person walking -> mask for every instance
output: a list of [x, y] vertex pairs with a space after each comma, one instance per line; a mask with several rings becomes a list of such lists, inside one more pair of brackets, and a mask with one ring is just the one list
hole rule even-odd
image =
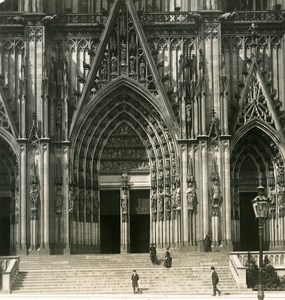
[[169, 248], [168, 246], [166, 249], [165, 258], [164, 265], [166, 268], [170, 268], [172, 264], [172, 259], [170, 255]]
[[221, 291], [217, 288], [217, 284], [219, 283], [219, 277], [214, 267], [212, 265], [211, 269], [212, 273], [212, 279], [213, 291], [213, 295], [211, 296], [216, 296], [216, 292], [218, 292], [219, 296], [221, 295]]
[[133, 270], [133, 273], [131, 277], [132, 282], [133, 292], [135, 295], [137, 289], [138, 294], [139, 292], [139, 287], [138, 283], [139, 279], [139, 275], [136, 272], [136, 270]]

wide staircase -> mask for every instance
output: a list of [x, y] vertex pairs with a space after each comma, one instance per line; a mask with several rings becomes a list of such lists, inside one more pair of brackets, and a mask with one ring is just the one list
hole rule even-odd
[[[17, 294], [127, 294], [132, 293], [131, 280], [132, 270], [136, 269], [140, 277], [139, 284], [141, 291], [148, 294], [174, 294], [211, 295], [212, 291], [210, 266], [215, 266], [220, 278], [219, 287], [224, 295], [235, 294], [250, 294], [251, 290], [244, 288], [238, 288], [229, 268], [228, 255], [221, 253], [172, 253], [173, 260], [173, 264], [170, 269], [164, 268], [162, 260], [160, 265], [154, 267], [150, 262], [149, 254], [114, 254], [55, 256], [29, 256], [21, 257], [20, 268], [20, 280], [14, 285], [12, 293]], [[163, 259], [163, 255], [157, 257]]]

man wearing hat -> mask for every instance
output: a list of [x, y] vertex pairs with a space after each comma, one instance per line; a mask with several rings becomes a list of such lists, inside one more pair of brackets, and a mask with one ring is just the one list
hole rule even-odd
[[139, 292], [139, 288], [138, 284], [139, 276], [136, 272], [136, 270], [133, 270], [133, 273], [131, 277], [133, 290], [134, 294], [136, 293], [136, 288], [138, 293]]
[[212, 273], [212, 278], [213, 292], [213, 296], [216, 296], [216, 292], [218, 292], [219, 296], [221, 295], [221, 291], [217, 288], [217, 284], [219, 283], [219, 278], [216, 271], [215, 270], [215, 269], [212, 265], [211, 269]]

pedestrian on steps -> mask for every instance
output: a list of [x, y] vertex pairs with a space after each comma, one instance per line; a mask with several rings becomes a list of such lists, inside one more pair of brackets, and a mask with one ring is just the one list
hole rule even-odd
[[151, 244], [150, 249], [150, 258], [153, 265], [159, 265], [159, 263], [156, 253], [156, 248], [155, 244]]
[[213, 295], [211, 296], [216, 296], [216, 292], [218, 292], [219, 296], [221, 295], [221, 291], [217, 288], [217, 284], [219, 283], [219, 277], [214, 267], [212, 265], [211, 269], [212, 273], [212, 279], [213, 291]]
[[131, 277], [132, 283], [133, 291], [134, 295], [137, 291], [138, 294], [140, 292], [138, 283], [139, 279], [139, 275], [136, 272], [136, 270], [133, 270], [133, 273]]
[[172, 258], [169, 251], [169, 247], [166, 248], [165, 258], [164, 265], [166, 268], [170, 268], [172, 264]]
[[203, 242], [204, 248], [204, 252], [209, 252], [213, 251], [211, 249], [212, 241], [210, 237], [210, 236], [209, 232], [208, 235], [207, 233]]

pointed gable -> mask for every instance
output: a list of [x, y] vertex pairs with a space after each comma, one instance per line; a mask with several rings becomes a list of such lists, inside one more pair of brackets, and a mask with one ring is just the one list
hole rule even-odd
[[240, 83], [243, 86], [241, 94], [233, 128], [233, 131], [237, 130], [240, 127], [254, 120], [258, 120], [266, 123], [270, 125], [283, 135], [282, 131], [282, 127], [268, 87], [263, 76], [261, 71], [256, 61], [254, 59], [253, 62], [246, 77], [244, 84]]
[[117, 0], [113, 5], [98, 47], [86, 77], [77, 79], [84, 85], [80, 94], [80, 99], [72, 121], [70, 133], [71, 135], [79, 113], [84, 105], [94, 98], [97, 92], [114, 80], [121, 77], [128, 77], [136, 81], [145, 89], [154, 95], [154, 100], [157, 101], [157, 105], [169, 115], [169, 119], [175, 119], [158, 71], [154, 62], [140, 23], [132, 1], [125, 1]]

